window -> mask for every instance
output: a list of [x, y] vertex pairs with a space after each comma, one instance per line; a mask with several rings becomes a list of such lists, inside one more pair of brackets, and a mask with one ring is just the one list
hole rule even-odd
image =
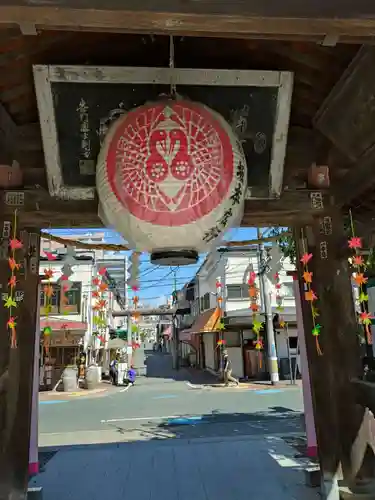
[[210, 309], [210, 293], [206, 293], [203, 298], [204, 299], [203, 304], [204, 302], [204, 310], [206, 310]]
[[232, 331], [224, 331], [223, 334], [223, 339], [226, 343], [226, 347], [240, 347], [241, 345], [241, 336], [240, 332]]
[[294, 297], [294, 283], [292, 282], [282, 283], [282, 289], [281, 289], [283, 297]]
[[74, 282], [69, 290], [65, 292], [64, 296], [61, 301], [61, 307], [60, 312], [67, 314], [80, 314], [81, 306], [81, 292], [82, 284], [79, 282]]
[[204, 310], [204, 297], [200, 297], [200, 311], [203, 312]]
[[[42, 289], [40, 297], [40, 315], [64, 313], [65, 314], [80, 314], [81, 308], [81, 292], [82, 284], [79, 282], [73, 282], [69, 291], [66, 291], [63, 295], [61, 292], [61, 284], [52, 284], [53, 292], [50, 300], [46, 295], [43, 289]], [[47, 305], [51, 306], [49, 312], [47, 310]]]
[[[45, 284], [44, 284], [41, 291], [40, 298], [40, 314], [45, 315], [48, 313], [53, 313], [55, 314], [60, 312], [60, 298], [61, 296], [60, 285], [52, 284], [53, 294], [49, 299], [44, 291]], [[48, 304], [51, 310], [47, 311], [47, 308]]]
[[227, 299], [231, 300], [236, 299], [242, 299], [249, 298], [248, 286], [239, 284], [240, 285], [227, 285], [226, 289], [227, 293]]
[[289, 337], [289, 348], [292, 349], [297, 349], [298, 345], [298, 337], [296, 336], [292, 336], [294, 337]]

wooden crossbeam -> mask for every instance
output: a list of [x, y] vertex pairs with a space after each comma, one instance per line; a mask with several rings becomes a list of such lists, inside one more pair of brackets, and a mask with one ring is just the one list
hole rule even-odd
[[265, 2], [261, 0], [224, 2], [204, 0], [198, 2], [163, 0], [156, 5], [148, 0], [128, 0], [125, 5], [119, 0], [49, 0], [48, 5], [43, 6], [31, 1], [11, 0], [3, 2], [0, 8], [0, 23], [5, 25], [16, 24], [20, 26], [35, 26], [35, 30], [42, 29], [53, 29], [132, 32], [191, 34], [204, 33], [221, 35], [230, 33], [234, 36], [254, 34], [279, 35], [320, 36], [322, 43], [330, 34], [338, 38], [342, 35], [347, 36], [372, 37], [375, 29], [375, 7], [373, 3], [364, 1], [343, 5], [341, 0], [306, 0], [302, 3], [291, 0]]
[[[98, 200], [85, 200], [71, 201], [52, 198], [45, 189], [27, 189], [16, 191], [5, 191], [0, 194], [0, 204], [3, 208], [5, 215], [11, 216], [17, 207], [20, 219], [24, 225], [42, 228], [57, 227], [101, 227], [102, 223], [98, 216]], [[315, 191], [302, 190], [296, 191], [284, 192], [281, 198], [276, 200], [252, 200], [246, 201], [242, 226], [291, 226], [297, 223], [304, 223], [311, 222], [314, 216], [323, 213], [328, 204], [328, 194]], [[317, 195], [322, 204], [321, 208], [317, 208], [313, 201]]]

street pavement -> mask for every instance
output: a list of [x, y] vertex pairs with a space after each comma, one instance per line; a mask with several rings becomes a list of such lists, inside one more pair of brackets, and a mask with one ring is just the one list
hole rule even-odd
[[[146, 351], [146, 376], [137, 378], [135, 386], [126, 391], [121, 387], [103, 397], [62, 400], [39, 405], [39, 443], [41, 447], [41, 461], [46, 462], [43, 473], [36, 477], [32, 483], [44, 486], [44, 500], [77, 500], [82, 498], [99, 499], [112, 494], [117, 497], [127, 495], [138, 500], [160, 498], [167, 500], [183, 500], [193, 498], [197, 500], [242, 500], [247, 499], [262, 500], [276, 494], [278, 499], [316, 499], [315, 492], [304, 488], [300, 463], [294, 459], [295, 452], [281, 439], [285, 436], [303, 432], [303, 405], [301, 390], [292, 386], [259, 391], [233, 388], [214, 388], [198, 384], [187, 370], [172, 371], [170, 356]], [[138, 351], [136, 365], [143, 365], [144, 353]]]

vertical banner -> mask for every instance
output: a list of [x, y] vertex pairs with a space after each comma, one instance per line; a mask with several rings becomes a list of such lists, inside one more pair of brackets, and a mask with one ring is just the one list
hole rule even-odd
[[303, 320], [301, 298], [297, 273], [293, 273], [293, 280], [296, 308], [296, 312], [299, 350], [300, 350], [300, 364], [299, 369], [301, 373], [302, 379], [303, 396], [305, 421], [307, 438], [307, 453], [309, 457], [317, 457], [317, 443], [314, 418], [309, 370], [307, 356], [306, 344]]
[[[32, 404], [31, 423], [30, 436], [29, 459], [29, 475], [32, 476], [38, 474], [39, 470], [38, 447], [38, 413], [39, 391], [40, 373], [39, 375], [40, 353], [40, 302], [38, 299], [35, 342], [34, 365], [32, 396]], [[40, 295], [40, 286], [38, 292], [38, 298]]]

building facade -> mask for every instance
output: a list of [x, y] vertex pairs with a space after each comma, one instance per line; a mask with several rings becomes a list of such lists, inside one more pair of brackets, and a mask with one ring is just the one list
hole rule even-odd
[[[186, 299], [186, 287], [180, 291], [178, 308], [184, 308], [188, 302], [191, 313], [184, 315], [180, 322], [180, 342], [185, 345], [180, 349], [191, 357], [195, 352], [197, 366], [216, 373], [220, 370], [221, 352], [217, 345], [219, 338], [224, 341], [232, 363], [234, 375], [240, 378], [261, 378], [266, 376], [267, 367], [265, 351], [260, 354], [254, 348], [255, 335], [252, 329], [252, 317], [250, 305], [248, 279], [251, 271], [257, 274], [257, 286], [260, 290], [259, 301], [261, 319], [264, 321], [265, 308], [261, 284], [259, 280], [260, 265], [258, 248], [232, 248], [218, 249], [207, 256], [194, 280], [194, 298]], [[273, 252], [273, 259], [268, 261], [265, 271], [266, 293], [270, 295], [270, 303], [274, 320], [276, 346], [280, 372], [285, 376], [290, 376], [290, 359], [292, 358], [293, 372], [298, 348], [293, 278], [287, 274], [295, 268], [289, 261], [278, 256]], [[221, 313], [223, 317], [219, 319], [218, 306], [217, 282], [221, 284], [222, 294]], [[273, 277], [276, 271], [279, 276], [277, 288]], [[222, 320], [225, 327], [224, 332], [217, 327]], [[262, 356], [261, 363], [258, 356]]]
[[[111, 314], [113, 310], [120, 310], [124, 308], [124, 298], [119, 292], [116, 280], [111, 276], [110, 272], [113, 261], [110, 255], [108, 267], [102, 251], [74, 249], [49, 240], [42, 240], [39, 273], [41, 281], [40, 300], [41, 360], [41, 385], [51, 387], [58, 381], [65, 367], [70, 364], [74, 364], [81, 355], [85, 355], [86, 363], [96, 362], [105, 369], [109, 363], [108, 346], [110, 328], [114, 319]], [[98, 276], [108, 283], [108, 288], [101, 297], [106, 303], [104, 314], [106, 325], [100, 329], [100, 336], [95, 321], [95, 304], [97, 300], [95, 294], [94, 278]], [[63, 291], [63, 282], [62, 278], [69, 265], [69, 289]], [[126, 269], [125, 260], [117, 259], [116, 270], [121, 267]], [[50, 331], [47, 339], [43, 338], [47, 327]], [[104, 276], [99, 276], [99, 270], [106, 268]], [[52, 274], [50, 279], [46, 280], [46, 270]], [[52, 289], [52, 296], [48, 290], [46, 285], [50, 285]]]

